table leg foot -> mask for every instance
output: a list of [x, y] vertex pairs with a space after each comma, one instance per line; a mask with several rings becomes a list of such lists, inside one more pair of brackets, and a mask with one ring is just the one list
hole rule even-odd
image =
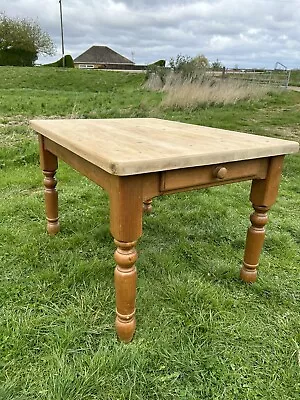
[[114, 241], [117, 247], [114, 257], [117, 264], [115, 270], [116, 309], [116, 321], [115, 323], [117, 334], [120, 340], [127, 343], [131, 341], [134, 334], [136, 325], [135, 316], [136, 285], [137, 275], [135, 266], [135, 262], [137, 259], [137, 252], [135, 248], [136, 242], [121, 242], [115, 239]]
[[148, 199], [148, 200], [143, 201], [143, 212], [149, 214], [152, 212], [152, 199]]
[[54, 235], [59, 232], [60, 229], [58, 213], [58, 195], [56, 190], [56, 186], [57, 182], [55, 176], [56, 171], [51, 171], [43, 170], [44, 177], [44, 183], [45, 191], [44, 189], [45, 201], [46, 210], [47, 226], [47, 230], [50, 235]]
[[254, 211], [251, 215], [250, 219], [251, 225], [248, 230], [247, 235], [243, 266], [240, 272], [240, 276], [243, 281], [251, 283], [256, 281], [257, 275], [257, 269], [259, 261], [260, 254], [262, 249], [265, 237], [265, 226], [268, 221], [267, 213], [269, 209], [268, 207], [257, 206], [253, 204]]
[[245, 263], [245, 260], [243, 263], [243, 266], [240, 271], [240, 278], [245, 282], [249, 283], [253, 283], [256, 281], [257, 277], [257, 269], [256, 269], [258, 265], [250, 265]]

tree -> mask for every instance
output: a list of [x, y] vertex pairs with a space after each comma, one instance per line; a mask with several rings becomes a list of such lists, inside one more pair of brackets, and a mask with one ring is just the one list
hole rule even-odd
[[191, 81], [199, 80], [203, 79], [206, 70], [209, 66], [209, 62], [207, 58], [203, 55], [199, 55], [193, 58], [179, 54], [176, 59], [172, 58], [170, 59], [169, 64], [171, 68], [175, 73], [179, 73], [183, 79], [187, 79]]
[[55, 55], [55, 47], [48, 33], [43, 31], [37, 22], [27, 19], [9, 18], [4, 14], [0, 14], [0, 65], [11, 65], [32, 66], [36, 60], [39, 54], [48, 55]]
[[205, 69], [209, 67], [209, 62], [207, 58], [202, 54], [199, 55], [192, 59], [192, 62], [195, 67], [196, 68], [201, 69]]
[[176, 58], [177, 59], [171, 58], [169, 62], [171, 69], [173, 69], [176, 73], [176, 71], [201, 69], [205, 69], [209, 67], [209, 62], [207, 58], [203, 55], [199, 55], [193, 58], [189, 56], [184, 56], [180, 54], [178, 54]]
[[191, 57], [182, 55], [183, 54], [178, 54], [175, 60], [173, 57], [172, 57], [169, 62], [169, 64], [172, 70], [175, 72], [181, 71], [185, 66], [190, 64], [192, 59]]
[[223, 68], [224, 67], [222, 63], [217, 59], [217, 60], [211, 63], [211, 69], [215, 71], [221, 71]]

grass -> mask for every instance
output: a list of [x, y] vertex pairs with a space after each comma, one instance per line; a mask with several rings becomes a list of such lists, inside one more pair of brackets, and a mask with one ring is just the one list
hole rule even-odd
[[289, 85], [292, 86], [300, 86], [300, 71], [299, 69], [297, 70], [292, 70], [291, 73]]
[[214, 82], [207, 80], [203, 82], [195, 83], [186, 81], [170, 85], [170, 87], [165, 89], [167, 95], [164, 99], [162, 104], [166, 107], [178, 108], [183, 110], [190, 109], [196, 109], [203, 105], [208, 106], [217, 104], [222, 105], [235, 104], [240, 100], [259, 99], [265, 97], [272, 89], [269, 87], [236, 80], [228, 80], [224, 81], [220, 79]]
[[35, 134], [28, 128], [28, 119], [35, 117], [118, 117], [152, 116], [291, 139], [299, 141], [300, 92], [275, 93], [260, 100], [239, 102], [235, 105], [204, 107], [188, 111], [162, 108], [161, 104], [164, 94], [149, 92], [142, 88], [144, 78], [140, 75], [95, 71], [63, 71], [48, 69], [0, 68], [0, 259], [1, 274], [0, 287], [0, 400], [173, 399], [298, 399], [300, 390], [299, 333], [300, 191], [299, 187], [300, 155], [287, 156], [278, 201], [271, 210], [258, 281], [252, 285], [244, 285], [238, 278], [250, 210], [249, 195], [249, 182], [158, 198], [153, 202], [154, 213], [144, 218], [144, 234], [139, 243], [137, 318], [137, 331], [133, 342], [127, 346], [118, 342], [114, 333], [113, 243], [109, 231], [108, 195], [62, 162], [57, 174], [62, 232], [52, 239], [45, 232], [43, 193]]
[[213, 105], [224, 105], [235, 104], [242, 100], [251, 100], [260, 99], [264, 97], [269, 93], [279, 90], [269, 85], [262, 85], [255, 82], [251, 82], [241, 79], [234, 79], [231, 77], [225, 80], [208, 75], [204, 75], [202, 71], [194, 71], [195, 75], [186, 77], [181, 73], [175, 73], [170, 70], [162, 80], [159, 73], [149, 75], [144, 87], [149, 90], [166, 92], [161, 105], [166, 108], [185, 110], [194, 110], [200, 107], [207, 107]]

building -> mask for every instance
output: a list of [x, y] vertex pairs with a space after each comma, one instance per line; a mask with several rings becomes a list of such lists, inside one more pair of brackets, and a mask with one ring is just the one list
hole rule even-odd
[[148, 67], [140, 65], [135, 65], [135, 63], [127, 58], [123, 56], [106, 46], [92, 46], [86, 51], [74, 59], [74, 67], [82, 69], [103, 69], [126, 70], [142, 70]]

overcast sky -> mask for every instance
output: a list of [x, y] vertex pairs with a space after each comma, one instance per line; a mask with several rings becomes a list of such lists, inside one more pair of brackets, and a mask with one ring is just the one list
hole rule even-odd
[[[65, 44], [65, 53], [76, 57], [93, 45], [106, 45], [137, 63], [149, 63], [162, 58], [168, 60], [178, 54], [193, 56], [203, 54], [211, 61], [218, 59], [227, 67], [237, 66], [241, 68], [254, 67], [273, 68], [277, 61], [291, 68], [300, 68], [300, 0], [125, 0], [62, 0]], [[0, 11], [4, 11], [10, 17], [24, 17], [37, 20], [43, 29], [49, 33], [57, 47], [57, 59], [61, 54], [59, 4], [59, 0], [0, 0]], [[40, 58], [40, 62], [51, 61], [54, 58]]]

